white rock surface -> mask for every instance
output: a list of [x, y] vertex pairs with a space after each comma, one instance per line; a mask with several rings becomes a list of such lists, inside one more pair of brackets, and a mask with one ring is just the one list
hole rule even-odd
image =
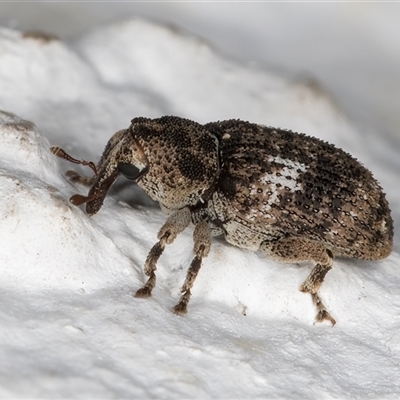
[[74, 185], [64, 178], [64, 170], [78, 167], [61, 162], [48, 151], [50, 143], [60, 145], [76, 157], [97, 160], [108, 138], [117, 130], [128, 126], [132, 117], [174, 114], [204, 122], [234, 117], [303, 131], [330, 141], [357, 155], [373, 171], [381, 171], [388, 183], [395, 172], [387, 169], [379, 157], [373, 158], [374, 150], [388, 146], [383, 142], [368, 142], [350, 125], [325, 93], [314, 86], [293, 82], [263, 70], [226, 61], [199, 40], [147, 22], [132, 20], [95, 31], [69, 46], [58, 41], [47, 42], [37, 38], [24, 38], [20, 32], [0, 29], [0, 108], [8, 112], [0, 112], [0, 323], [0, 396], [4, 398], [127, 398], [149, 397], [166, 398], [399, 398], [400, 326], [399, 256], [396, 252], [382, 262], [338, 260], [326, 279], [321, 294], [338, 323], [333, 329], [327, 324], [313, 325], [315, 311], [310, 298], [297, 290], [310, 271], [310, 265], [281, 265], [261, 255], [235, 248], [216, 239], [194, 287], [188, 316], [178, 317], [170, 312], [179, 297], [179, 290], [192, 256], [191, 228], [186, 230], [165, 252], [159, 262], [157, 287], [151, 299], [142, 301], [131, 296], [144, 280], [142, 265], [165, 218], [154, 205], [140, 205], [148, 202], [131, 184], [121, 181], [107, 198], [102, 210], [92, 218], [67, 201], [72, 194], [88, 190]]

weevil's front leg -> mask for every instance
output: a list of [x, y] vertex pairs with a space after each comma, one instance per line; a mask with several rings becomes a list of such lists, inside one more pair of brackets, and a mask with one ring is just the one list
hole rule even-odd
[[195, 226], [193, 237], [194, 237], [194, 250], [195, 256], [188, 270], [185, 281], [181, 289], [182, 295], [178, 304], [174, 308], [174, 313], [179, 315], [187, 313], [187, 307], [191, 294], [191, 289], [193, 285], [201, 266], [202, 258], [207, 256], [209, 254], [211, 243], [211, 233], [209, 225], [207, 221], [203, 221]]
[[184, 208], [179, 210], [178, 210], [169, 216], [167, 220], [158, 233], [158, 237], [159, 241], [153, 246], [149, 253], [145, 262], [144, 271], [149, 278], [143, 287], [136, 292], [135, 297], [142, 298], [150, 297], [153, 289], [156, 283], [156, 278], [155, 271], [157, 262], [163, 252], [166, 244], [170, 244], [174, 241], [178, 234], [182, 232], [191, 222], [191, 214], [188, 208]]

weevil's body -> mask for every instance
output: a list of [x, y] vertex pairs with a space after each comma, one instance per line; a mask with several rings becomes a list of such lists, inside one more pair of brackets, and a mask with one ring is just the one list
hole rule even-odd
[[375, 260], [388, 256], [392, 247], [393, 225], [388, 204], [380, 186], [369, 171], [350, 155], [328, 143], [294, 132], [271, 128], [236, 120], [224, 121], [202, 125], [177, 117], [165, 117], [158, 119], [135, 118], [128, 130], [120, 131], [111, 138], [99, 163], [93, 186], [87, 198], [79, 197], [87, 202], [87, 212], [94, 215], [100, 208], [108, 188], [120, 172], [136, 181], [170, 216], [158, 235], [160, 240], [152, 249], [146, 261], [145, 271], [150, 277], [145, 286], [136, 293], [139, 298], [149, 296], [155, 284], [156, 262], [166, 245], [192, 222], [195, 226], [194, 237], [196, 256], [192, 263], [182, 290], [184, 294], [175, 309], [177, 313], [185, 312], [190, 296], [190, 289], [200, 267], [202, 257], [208, 255], [211, 235], [223, 234], [228, 242], [243, 248], [262, 251], [273, 258], [287, 262], [306, 260], [316, 261], [315, 268], [301, 287], [301, 291], [310, 292], [318, 309], [317, 321], [326, 319], [335, 322], [323, 305], [317, 292], [332, 264], [333, 256], [339, 256]]
[[335, 255], [366, 259], [379, 259], [387, 256], [391, 251], [393, 230], [389, 207], [381, 188], [370, 172], [350, 155], [326, 142], [292, 132], [257, 126], [237, 121], [228, 121], [206, 125], [219, 139], [222, 168], [217, 188], [213, 195], [214, 210], [218, 223], [222, 222], [228, 242], [255, 250], [265, 241], [294, 237], [320, 242]]

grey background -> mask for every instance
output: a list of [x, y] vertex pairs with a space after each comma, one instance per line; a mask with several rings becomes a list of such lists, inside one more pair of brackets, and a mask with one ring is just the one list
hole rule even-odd
[[140, 16], [176, 26], [200, 36], [229, 56], [244, 62], [254, 61], [260, 65], [291, 74], [314, 77], [333, 94], [352, 119], [364, 129], [372, 129], [392, 140], [397, 150], [400, 142], [398, 133], [400, 100], [399, 92], [400, 80], [400, 5], [396, 3], [360, 3], [356, 2], [340, 3], [308, 3], [196, 2], [49, 2], [14, 2], [0, 3], [0, 25], [26, 30], [38, 30], [58, 35], [61, 39], [70, 40], [99, 25], [134, 16]]

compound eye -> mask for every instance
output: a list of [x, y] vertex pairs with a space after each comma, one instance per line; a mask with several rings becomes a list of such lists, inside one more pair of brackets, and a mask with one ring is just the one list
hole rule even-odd
[[145, 171], [143, 170], [139, 170], [135, 165], [128, 163], [119, 163], [118, 165], [118, 169], [120, 173], [126, 177], [127, 179], [134, 180], [138, 179]]

